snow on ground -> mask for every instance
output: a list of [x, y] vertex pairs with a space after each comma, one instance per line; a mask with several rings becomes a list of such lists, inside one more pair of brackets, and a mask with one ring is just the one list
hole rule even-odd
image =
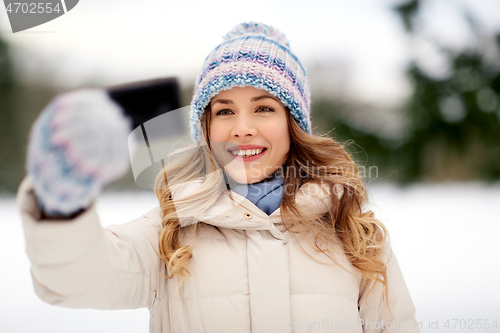
[[[422, 324], [422, 332], [500, 332], [500, 328], [476, 329], [478, 323], [484, 324], [487, 318], [491, 325], [495, 319], [500, 327], [500, 244], [498, 237], [500, 230], [500, 217], [497, 210], [500, 206], [500, 185], [472, 184], [451, 184], [440, 185], [415, 185], [403, 190], [393, 185], [381, 184], [371, 185], [369, 189], [372, 209], [389, 230], [393, 249], [416, 307], [417, 320]], [[148, 332], [149, 316], [147, 309], [109, 311], [86, 309], [67, 309], [46, 304], [39, 300], [33, 290], [20, 217], [13, 197], [0, 197], [0, 332], [13, 333], [37, 332], [64, 333], [112, 332], [133, 333]], [[103, 193], [98, 202], [98, 210], [103, 226], [130, 221], [158, 205], [153, 192]], [[445, 327], [447, 319], [450, 328]]]
[[[391, 186], [374, 186], [370, 191], [375, 213], [385, 224], [389, 230], [393, 249], [404, 275], [408, 287], [416, 308], [417, 321], [422, 322], [422, 331], [435, 332], [500, 332], [500, 244], [498, 236], [500, 232], [500, 186], [477, 184], [451, 184], [442, 185], [417, 185], [404, 190]], [[496, 319], [499, 326], [495, 329], [479, 330], [475, 328], [478, 323], [483, 323], [488, 318], [490, 324]], [[448, 319], [451, 328], [444, 327]], [[454, 324], [457, 329], [452, 330]]]

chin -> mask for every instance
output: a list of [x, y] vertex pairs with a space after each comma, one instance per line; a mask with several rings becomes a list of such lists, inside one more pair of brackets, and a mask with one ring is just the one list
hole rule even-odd
[[243, 184], [250, 184], [258, 182], [266, 178], [263, 174], [259, 177], [244, 173], [238, 172], [234, 172], [234, 170], [225, 170], [227, 175], [233, 180], [238, 183]]

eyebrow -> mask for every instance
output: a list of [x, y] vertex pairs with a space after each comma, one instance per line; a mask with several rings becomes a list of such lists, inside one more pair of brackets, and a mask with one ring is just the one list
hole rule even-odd
[[[270, 95], [262, 95], [260, 96], [254, 97], [250, 99], [251, 102], [255, 102], [264, 99], [269, 98], [273, 99], [278, 102], [280, 102], [280, 101], [277, 97]], [[234, 104], [234, 102], [232, 100], [228, 99], [216, 99], [212, 104], [212, 106], [216, 104], [216, 103], [227, 104]]]

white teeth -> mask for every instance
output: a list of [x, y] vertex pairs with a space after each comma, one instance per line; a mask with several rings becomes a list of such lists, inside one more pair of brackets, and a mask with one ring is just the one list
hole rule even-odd
[[252, 156], [258, 154], [259, 154], [264, 150], [262, 149], [248, 149], [250, 150], [246, 150], [232, 151], [233, 154], [239, 156]]

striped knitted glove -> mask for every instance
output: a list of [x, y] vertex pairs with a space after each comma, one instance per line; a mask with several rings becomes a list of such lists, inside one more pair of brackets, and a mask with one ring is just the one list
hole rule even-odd
[[38, 202], [44, 212], [52, 216], [69, 216], [76, 212], [89, 206], [100, 192], [103, 186], [121, 177], [128, 171], [129, 166], [128, 145], [128, 136], [131, 131], [131, 120], [125, 117], [121, 107], [109, 98], [105, 90], [99, 89], [83, 89], [56, 96], [42, 112], [32, 127], [29, 140], [27, 160], [27, 170], [31, 177]]

